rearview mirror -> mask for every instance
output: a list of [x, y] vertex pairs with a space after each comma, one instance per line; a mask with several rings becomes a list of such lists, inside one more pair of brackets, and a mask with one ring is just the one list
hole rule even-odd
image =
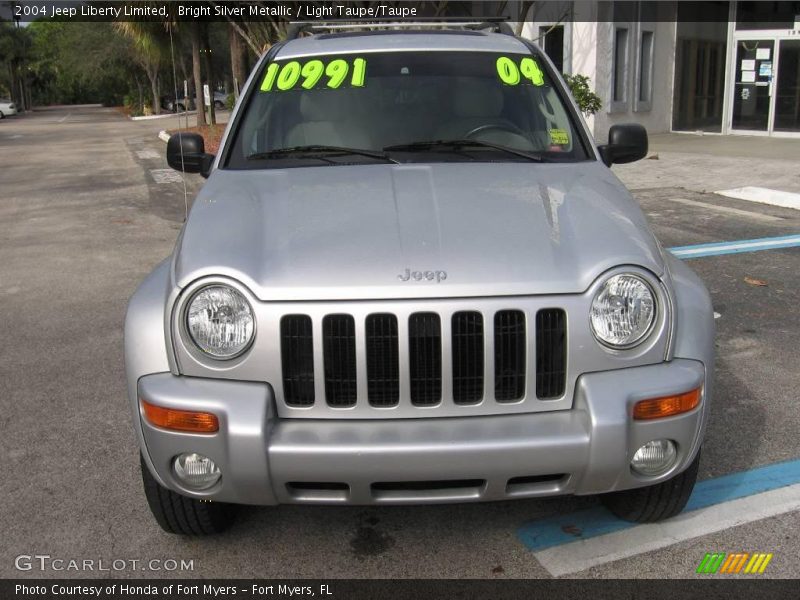
[[648, 151], [648, 136], [644, 127], [637, 124], [623, 124], [612, 126], [609, 131], [608, 144], [598, 147], [603, 162], [609, 167], [613, 164], [620, 164], [633, 162], [644, 158]]
[[204, 150], [204, 140], [201, 135], [194, 133], [186, 133], [180, 132], [170, 136], [167, 146], [167, 163], [171, 168], [188, 173], [198, 173], [207, 178], [210, 173], [214, 155], [206, 154]]

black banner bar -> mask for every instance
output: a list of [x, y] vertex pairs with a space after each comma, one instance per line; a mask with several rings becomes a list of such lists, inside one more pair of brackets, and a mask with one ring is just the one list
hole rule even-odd
[[267, 21], [409, 21], [462, 19], [466, 18], [478, 21], [499, 17], [509, 21], [542, 20], [597, 22], [727, 22], [730, 16], [730, 5], [736, 5], [737, 21], [769, 28], [792, 28], [796, 2], [789, 0], [769, 2], [738, 2], [682, 0], [678, 2], [670, 0], [620, 1], [594, 1], [563, 2], [552, 0], [538, 0], [532, 5], [520, 1], [476, 3], [460, 0], [446, 2], [406, 0], [398, 1], [356, 2], [350, 1], [227, 0], [203, 1], [88, 0], [82, 1], [53, 0], [6, 0], [0, 3], [0, 20], [26, 22], [39, 20], [100, 22], [105, 21], [231, 21], [244, 22]]
[[680, 580], [388, 580], [189, 580], [182, 579], [150, 580], [75, 579], [71, 580], [0, 580], [0, 597], [4, 600], [43, 599], [48, 600], [133, 600], [159, 598], [194, 600], [217, 600], [235, 598], [250, 600], [411, 600], [537, 600], [588, 599], [673, 600], [680, 598], [709, 600], [737, 598], [757, 599], [768, 598], [777, 600], [797, 597], [797, 580], [738, 579], [733, 577], [715, 576], [710, 579]]

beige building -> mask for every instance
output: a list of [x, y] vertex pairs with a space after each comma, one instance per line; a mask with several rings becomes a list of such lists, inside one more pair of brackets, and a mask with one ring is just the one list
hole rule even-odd
[[590, 121], [597, 138], [603, 140], [610, 125], [623, 122], [640, 122], [652, 133], [674, 131], [800, 137], [800, 1], [769, 2], [613, 2], [581, 1], [573, 2], [536, 2], [529, 13], [522, 34], [543, 47], [563, 73], [588, 75], [595, 91], [602, 99], [603, 107]]

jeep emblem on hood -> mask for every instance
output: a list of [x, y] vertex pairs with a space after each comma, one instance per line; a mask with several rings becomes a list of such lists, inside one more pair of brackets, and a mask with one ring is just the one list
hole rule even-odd
[[435, 281], [438, 283], [447, 279], [447, 272], [442, 270], [432, 271], [413, 271], [407, 267], [404, 273], [398, 275], [397, 278], [403, 282], [411, 280], [418, 281]]

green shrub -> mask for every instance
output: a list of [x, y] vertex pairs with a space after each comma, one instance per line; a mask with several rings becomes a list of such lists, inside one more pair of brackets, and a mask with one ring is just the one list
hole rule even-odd
[[140, 116], [144, 113], [143, 108], [139, 102], [137, 97], [131, 94], [126, 94], [123, 99], [123, 103], [126, 108], [131, 116]]
[[581, 111], [586, 116], [590, 116], [598, 112], [602, 107], [602, 102], [599, 96], [590, 89], [590, 79], [586, 76], [578, 74], [570, 75], [565, 74], [564, 78], [571, 91], [572, 95]]
[[229, 111], [233, 110], [236, 101], [235, 96], [233, 93], [229, 93], [226, 98], [226, 107]]

